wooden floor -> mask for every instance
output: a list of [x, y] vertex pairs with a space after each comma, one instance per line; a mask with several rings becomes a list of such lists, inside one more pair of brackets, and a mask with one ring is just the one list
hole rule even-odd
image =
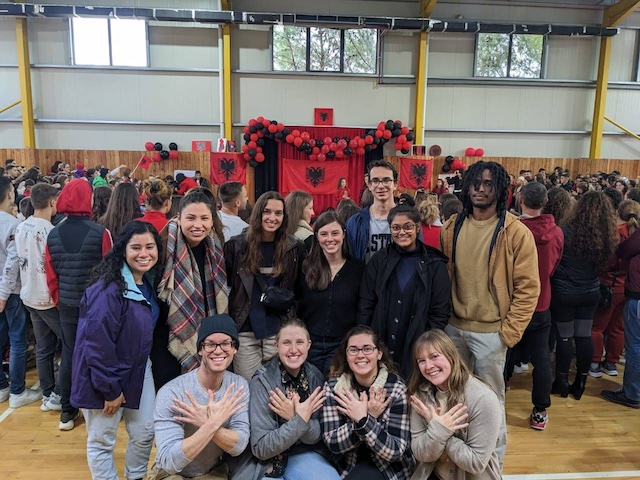
[[[552, 396], [552, 406], [549, 410], [550, 420], [546, 430], [541, 432], [529, 429], [531, 373], [514, 374], [507, 397], [508, 447], [504, 471], [507, 480], [530, 479], [578, 478], [567, 474], [583, 472], [602, 472], [602, 476], [581, 477], [595, 479], [603, 478], [640, 479], [640, 411], [606, 402], [599, 396], [600, 390], [616, 388], [622, 377], [589, 378], [585, 394], [580, 401]], [[38, 402], [13, 411], [4, 417], [9, 403], [0, 405], [0, 447], [0, 480], [10, 479], [87, 480], [91, 478], [87, 467], [85, 454], [86, 432], [83, 423], [68, 433], [58, 430], [59, 413], [55, 412], [41, 413]], [[118, 437], [116, 460], [121, 476], [123, 472], [126, 433], [122, 425]], [[35, 370], [29, 370], [27, 383], [32, 386], [37, 380]], [[542, 478], [530, 474], [546, 474]]]

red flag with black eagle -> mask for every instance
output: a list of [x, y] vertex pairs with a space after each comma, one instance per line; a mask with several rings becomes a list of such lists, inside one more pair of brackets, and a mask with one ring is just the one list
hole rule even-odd
[[345, 174], [348, 170], [348, 161], [324, 161], [326, 162], [300, 160], [282, 159], [282, 170], [283, 180], [280, 190], [285, 194], [295, 190], [303, 190], [313, 195], [330, 194], [332, 195], [336, 193], [339, 179], [346, 176]]
[[399, 185], [404, 188], [413, 189], [423, 188], [429, 190], [431, 187], [432, 167], [433, 169], [432, 160], [428, 160], [415, 158], [401, 158], [400, 180]]
[[152, 160], [148, 156], [143, 154], [140, 159], [138, 163], [139, 167], [147, 171], [152, 163]]
[[246, 162], [243, 157], [242, 153], [211, 152], [210, 157], [210, 178], [212, 183], [218, 185], [231, 181], [236, 181], [246, 185]]

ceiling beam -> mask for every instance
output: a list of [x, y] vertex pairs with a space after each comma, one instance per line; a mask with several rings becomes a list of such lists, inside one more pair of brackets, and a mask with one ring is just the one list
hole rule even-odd
[[420, 0], [420, 17], [423, 18], [430, 18], [435, 8], [437, 1], [438, 0]]
[[620, 1], [604, 10], [603, 26], [608, 27], [616, 27], [621, 23], [640, 6], [640, 0], [620, 0]]

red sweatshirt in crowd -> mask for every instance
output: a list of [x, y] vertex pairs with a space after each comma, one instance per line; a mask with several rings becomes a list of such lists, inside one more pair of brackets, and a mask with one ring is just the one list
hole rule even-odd
[[550, 279], [561, 260], [564, 246], [564, 235], [560, 227], [555, 224], [554, 217], [550, 214], [544, 214], [531, 218], [524, 216], [519, 219], [531, 230], [535, 239], [538, 256], [538, 262], [541, 288], [538, 302], [535, 312], [541, 312], [548, 310], [550, 306], [551, 296], [551, 292]]
[[177, 195], [182, 195], [186, 194], [186, 192], [193, 188], [197, 188], [199, 186], [195, 180], [193, 178], [187, 177], [181, 182], [177, 191], [176, 192]]

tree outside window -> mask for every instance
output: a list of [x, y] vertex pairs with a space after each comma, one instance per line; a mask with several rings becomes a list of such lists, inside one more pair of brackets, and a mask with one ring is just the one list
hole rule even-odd
[[477, 37], [475, 76], [488, 77], [541, 78], [542, 74], [542, 66], [544, 39], [544, 35], [506, 34], [489, 34], [479, 33]]

